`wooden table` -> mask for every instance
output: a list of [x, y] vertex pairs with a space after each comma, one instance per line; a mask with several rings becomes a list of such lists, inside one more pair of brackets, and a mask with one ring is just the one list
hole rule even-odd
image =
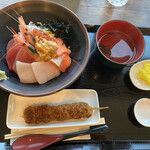
[[114, 19], [119, 19], [128, 21], [135, 25], [139, 27], [149, 27], [150, 25], [149, 15], [150, 9], [150, 1], [148, 0], [129, 0], [127, 4], [125, 6], [121, 7], [115, 7], [110, 4], [109, 4], [107, 0], [81, 0], [80, 3], [79, 10], [78, 8], [77, 14], [83, 22], [83, 23], [90, 24], [102, 24], [107, 21]]
[[[79, 79], [72, 85], [68, 88], [77, 88], [81, 89], [88, 88], [90, 83], [90, 88], [95, 89], [98, 93], [100, 100], [100, 106], [110, 106], [111, 109], [101, 112], [101, 116], [105, 117], [107, 123], [109, 127], [109, 132], [106, 134], [97, 134], [91, 136], [92, 140], [90, 141], [82, 141], [62, 142], [58, 144], [54, 144], [50, 149], [71, 149], [75, 148], [82, 149], [141, 149], [150, 149], [150, 129], [139, 126], [136, 121], [132, 113], [133, 109], [133, 105], [135, 101], [142, 97], [146, 97], [150, 98], [150, 92], [144, 92], [136, 89], [132, 84], [129, 79], [128, 73], [131, 66], [125, 68], [119, 72], [111, 71], [106, 69], [99, 61], [95, 53], [91, 53], [89, 61], [87, 66], [85, 70]], [[122, 19], [130, 22], [138, 27], [142, 27], [141, 30], [145, 36], [147, 53], [141, 59], [146, 59], [150, 58], [150, 53], [149, 51], [150, 47], [149, 43], [150, 39], [150, 29], [149, 31], [150, 23], [149, 18], [150, 4], [150, 0], [130, 0], [125, 6], [121, 7], [114, 7], [109, 4], [106, 0], [82, 0], [74, 2], [74, 0], [70, 3], [68, 3], [70, 0], [61, 1], [57, 0], [62, 4], [70, 8], [77, 14], [84, 24], [89, 24], [100, 25], [109, 20], [116, 19]], [[8, 97], [9, 93], [4, 91], [0, 89], [1, 98], [0, 109], [0, 114], [7, 114], [6, 113], [7, 105], [6, 101]], [[91, 45], [91, 50], [93, 49], [94, 45], [93, 41], [95, 41], [95, 32], [99, 26], [95, 26], [89, 34]], [[1, 9], [15, 2], [19, 2], [19, 0], [0, 0], [0, 7]], [[5, 123], [5, 122], [0, 121], [1, 129], [1, 134], [6, 134], [5, 131], [9, 131]], [[0, 150], [5, 141], [0, 139], [0, 142], [3, 142], [0, 146]], [[5, 120], [5, 115], [0, 120]], [[99, 72], [99, 66], [102, 69]], [[103, 72], [105, 74], [102, 76]]]
[[[107, 21], [114, 19], [122, 19], [130, 22], [135, 25], [139, 27], [150, 27], [150, 21], [149, 17], [150, 11], [150, 1], [148, 0], [129, 0], [127, 4], [125, 6], [121, 7], [114, 7], [106, 0], [62, 0], [64, 1], [58, 0], [54, 0], [52, 1], [58, 2], [61, 4], [62, 4], [71, 9], [77, 14], [84, 24], [91, 24], [100, 25]], [[23, 0], [0, 0], [0, 9], [1, 9], [9, 5], [10, 4], [21, 1]]]

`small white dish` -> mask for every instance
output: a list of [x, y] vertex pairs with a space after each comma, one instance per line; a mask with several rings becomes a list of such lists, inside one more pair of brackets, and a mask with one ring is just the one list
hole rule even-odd
[[31, 105], [43, 105], [41, 104], [57, 105], [66, 104], [76, 102], [84, 102], [88, 103], [91, 107], [98, 107], [99, 109], [99, 102], [97, 93], [95, 90], [73, 89], [66, 89], [51, 95], [39, 97], [24, 97], [12, 94], [10, 94], [8, 103], [7, 112], [7, 116], [6, 123], [8, 128], [13, 129], [17, 129], [36, 128], [55, 128], [60, 127], [79, 126], [89, 125], [97, 124], [100, 120], [100, 111], [96, 110], [93, 111], [93, 115], [90, 118], [86, 119], [78, 119], [63, 121], [51, 122], [46, 124], [34, 125], [29, 125], [25, 123], [23, 116], [23, 112], [25, 108]]
[[147, 64], [145, 63], [150, 64], [150, 60], [145, 60], [140, 62], [139, 62], [133, 65], [130, 70], [129, 74], [131, 81], [135, 87], [136, 87], [141, 90], [149, 91], [150, 90], [150, 86], [145, 83], [146, 82], [141, 82], [137, 77], [137, 73], [142, 67], [143, 69], [144, 64]]
[[139, 99], [136, 103], [134, 107], [134, 111], [135, 117], [140, 124], [146, 127], [150, 127], [150, 99], [146, 98], [141, 98], [143, 99]]

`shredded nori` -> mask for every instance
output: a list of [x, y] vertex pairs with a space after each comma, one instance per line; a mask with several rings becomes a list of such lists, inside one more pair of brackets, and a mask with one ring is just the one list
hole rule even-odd
[[71, 38], [70, 31], [71, 24], [67, 24], [64, 22], [56, 20], [50, 20], [50, 21], [42, 25], [46, 28], [47, 28], [47, 29], [55, 34], [55, 37], [60, 38], [65, 41]]

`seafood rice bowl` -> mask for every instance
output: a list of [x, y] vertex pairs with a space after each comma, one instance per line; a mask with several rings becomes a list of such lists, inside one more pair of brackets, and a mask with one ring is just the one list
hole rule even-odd
[[0, 45], [1, 49], [0, 56], [0, 70], [6, 73], [7, 79], [0, 81], [0, 87], [8, 92], [20, 95], [27, 96], [41, 96], [54, 93], [64, 88], [66, 88], [70, 85], [75, 82], [82, 73], [87, 63], [89, 55], [89, 39], [86, 30], [84, 26], [78, 18], [73, 12], [61, 5], [52, 2], [44, 1], [25, 1], [23, 2], [16, 3], [3, 9], [0, 13], [0, 17], [1, 21], [0, 26]]

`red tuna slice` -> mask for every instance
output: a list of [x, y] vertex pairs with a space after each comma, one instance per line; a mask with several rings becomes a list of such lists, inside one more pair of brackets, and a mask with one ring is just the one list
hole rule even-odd
[[8, 66], [10, 70], [13, 70], [13, 66], [16, 56], [19, 51], [21, 47], [20, 45], [16, 43], [12, 40], [11, 39], [7, 46], [7, 52], [6, 59]]
[[15, 42], [14, 39], [11, 39], [8, 43], [6, 48], [7, 50], [7, 52], [14, 48], [15, 47], [17, 46], [15, 45], [20, 46], [20, 48], [21, 48], [20, 44]]
[[8, 43], [6, 48], [7, 50], [7, 51], [15, 45], [14, 39], [11, 39]]
[[16, 72], [17, 74], [16, 67], [16, 62], [19, 61], [25, 63], [30, 63], [35, 62], [35, 60], [28, 51], [29, 50], [24, 49], [26, 48], [21, 48], [17, 55], [13, 65], [13, 69], [15, 73]]
[[70, 55], [71, 51], [67, 48], [63, 41], [64, 40], [62, 40], [58, 38], [56, 38], [55, 41], [56, 43], [59, 47], [56, 52], [56, 55], [59, 56], [63, 54], [64, 53], [68, 53], [66, 54]]

